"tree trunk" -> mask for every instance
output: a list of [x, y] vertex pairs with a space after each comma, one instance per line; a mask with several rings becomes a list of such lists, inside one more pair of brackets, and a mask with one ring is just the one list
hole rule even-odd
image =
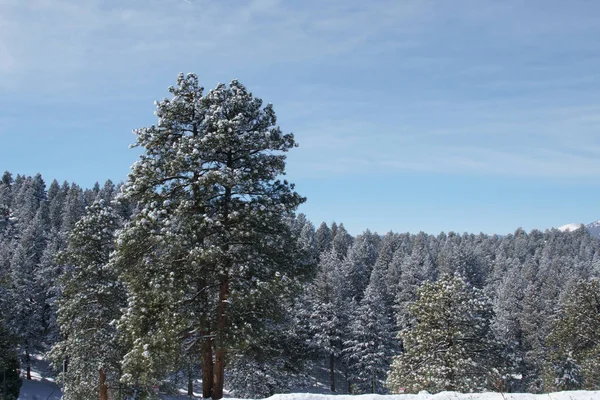
[[212, 344], [212, 340], [209, 336], [209, 332], [204, 331], [200, 333], [204, 337], [202, 347], [202, 378], [203, 394], [203, 398], [211, 398], [213, 394], [213, 359]]
[[372, 372], [372, 382], [371, 393], [374, 394], [375, 392], [375, 385], [376, 387], [375, 378], [375, 374], [374, 370], [370, 371]]
[[188, 366], [188, 378], [187, 391], [187, 395], [190, 397], [192, 397], [194, 393], [193, 392], [193, 381], [192, 370], [192, 366], [191, 362]]
[[335, 364], [334, 354], [333, 351], [330, 355], [330, 388], [331, 392], [335, 392]]
[[31, 374], [31, 358], [29, 353], [27, 349], [26, 352], [26, 378], [27, 380], [31, 380], [32, 379]]
[[102, 367], [99, 370], [99, 396], [100, 400], [108, 400], [108, 387], [106, 386], [106, 382], [107, 376]]
[[[231, 260], [227, 257], [224, 264], [226, 273], [220, 276], [219, 302], [217, 308], [217, 329], [215, 354], [214, 375], [213, 400], [220, 400], [223, 396], [225, 361], [226, 352], [225, 345], [227, 322], [227, 307], [229, 295], [229, 282], [228, 275], [231, 268]], [[232, 188], [226, 185], [224, 196], [223, 221], [224, 227], [229, 233], [229, 209], [232, 199]], [[227, 154], [227, 169], [233, 168], [233, 156], [231, 150]], [[223, 254], [229, 255], [230, 247], [227, 240], [222, 246]]]
[[225, 333], [227, 326], [227, 318], [226, 314], [227, 308], [227, 303], [229, 295], [229, 280], [226, 278], [222, 278], [220, 284], [220, 288], [218, 309], [216, 349], [215, 354], [214, 375], [213, 400], [220, 400], [223, 396], [224, 376], [226, 348], [225, 347]]
[[223, 397], [224, 375], [225, 359], [224, 361], [225, 353], [225, 349], [221, 347], [215, 351], [215, 363], [214, 380], [213, 399], [218, 400]]

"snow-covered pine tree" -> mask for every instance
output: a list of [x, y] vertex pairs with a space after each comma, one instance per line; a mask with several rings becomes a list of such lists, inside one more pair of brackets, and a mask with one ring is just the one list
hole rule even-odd
[[397, 349], [397, 341], [394, 337], [394, 327], [390, 319], [384, 298], [385, 290], [382, 279], [378, 275], [380, 270], [374, 269], [362, 300], [356, 311], [355, 316], [350, 323], [348, 338], [344, 343], [344, 355], [347, 360], [348, 366], [349, 379], [354, 393], [381, 393], [384, 389], [384, 383], [392, 358]]
[[600, 279], [595, 278], [579, 281], [570, 293], [566, 295], [562, 302], [558, 316], [553, 322], [552, 329], [547, 341], [550, 348], [547, 362], [544, 387], [546, 391], [583, 389], [588, 390], [598, 390], [600, 386], [600, 374], [598, 367], [600, 360]]
[[83, 194], [84, 202], [87, 205], [91, 205], [96, 199], [100, 191], [100, 186], [98, 182], [95, 182], [92, 188], [91, 189], [87, 188], [83, 190]]
[[292, 222], [292, 233], [297, 243], [299, 251], [300, 258], [298, 262], [312, 269], [316, 272], [316, 267], [319, 254], [317, 244], [315, 237], [315, 232], [314, 225], [308, 220], [304, 214], [299, 214]]
[[369, 276], [377, 260], [377, 257], [381, 243], [381, 238], [377, 233], [373, 233], [368, 229], [356, 237], [352, 243], [352, 247], [360, 263], [364, 265], [368, 276]]
[[330, 382], [330, 390], [335, 393], [335, 372], [336, 360], [341, 354], [346, 336], [349, 319], [350, 300], [346, 295], [346, 283], [342, 268], [342, 261], [338, 258], [338, 254], [335, 249], [331, 248], [321, 255], [318, 272], [308, 291], [310, 305], [309, 328], [312, 334], [312, 340], [314, 345], [318, 350], [321, 356], [326, 356], [329, 362]]
[[[57, 370], [61, 370], [60, 379], [63, 385], [64, 400], [89, 399], [94, 392], [102, 400], [108, 400], [108, 387], [116, 385], [120, 377], [119, 364], [122, 354], [116, 340], [116, 329], [114, 323], [120, 316], [120, 308], [124, 306], [125, 294], [123, 286], [119, 283], [116, 271], [109, 261], [109, 256], [115, 247], [115, 233], [120, 224], [119, 218], [111, 207], [102, 200], [89, 206], [84, 217], [76, 223], [68, 237], [68, 247], [59, 257], [60, 263], [65, 266], [61, 277], [62, 293], [58, 301], [58, 322], [62, 338], [51, 350], [50, 355]], [[68, 359], [68, 369], [64, 372], [63, 363]]]
[[322, 222], [317, 230], [316, 229], [315, 237], [317, 244], [319, 255], [327, 251], [331, 248], [333, 237], [332, 232], [326, 222]]
[[41, 315], [42, 327], [45, 337], [44, 341], [50, 346], [54, 344], [58, 337], [58, 328], [56, 325], [56, 309], [54, 306], [54, 302], [58, 293], [56, 283], [59, 273], [55, 260], [58, 253], [66, 247], [66, 234], [61, 229], [66, 192], [56, 180], [53, 180], [48, 189], [47, 194], [47, 200], [49, 211], [49, 226], [46, 234], [47, 244], [41, 257], [37, 275], [36, 284], [44, 294], [44, 302]]
[[85, 200], [83, 191], [80, 186], [72, 182], [65, 196], [65, 202], [63, 208], [61, 228], [65, 235], [66, 236], [73, 228], [75, 224], [85, 213]]
[[4, 321], [0, 310], [0, 399], [5, 400], [17, 400], [22, 382], [19, 372], [19, 361], [17, 353], [17, 341], [15, 337], [8, 332], [4, 325]]
[[117, 194], [118, 190], [117, 186], [109, 179], [108, 179], [99, 191], [96, 198], [97, 200], [101, 199], [108, 203], [111, 203], [115, 198]]
[[[359, 303], [362, 298], [365, 290], [369, 282], [369, 277], [377, 258], [377, 243], [378, 237], [367, 230], [364, 234], [359, 235], [348, 250], [346, 256], [343, 261], [342, 269], [347, 283], [347, 297]], [[338, 236], [340, 231], [338, 228]]]
[[65, 204], [65, 200], [67, 193], [65, 186], [66, 182], [61, 186], [55, 179], [51, 184], [48, 190], [49, 216], [51, 226], [50, 228], [51, 232], [56, 232], [51, 235], [56, 235], [61, 232], [61, 228], [63, 217], [63, 209]]
[[347, 231], [342, 223], [336, 228], [336, 233], [332, 241], [332, 246], [337, 254], [339, 259], [342, 260], [347, 256], [348, 250], [352, 245], [354, 239]]
[[12, 174], [5, 172], [0, 180], [0, 302], [4, 301], [8, 302], [7, 295], [7, 288], [10, 271], [10, 261], [12, 257], [13, 249], [13, 243], [14, 233], [12, 228], [11, 217], [12, 213], [13, 183]]
[[39, 207], [46, 200], [45, 183], [41, 175], [37, 174], [33, 177], [16, 177], [14, 186], [16, 190], [13, 191], [13, 216], [21, 234], [29, 226], [35, 217]]
[[460, 276], [443, 275], [437, 283], [426, 282], [418, 289], [418, 300], [409, 308], [416, 321], [414, 326], [401, 332], [400, 337], [403, 342], [403, 353], [394, 358], [386, 384], [392, 393], [402, 388], [414, 393], [424, 389], [433, 393], [445, 390], [468, 392], [481, 391], [492, 388], [498, 376], [495, 368], [498, 364], [498, 346], [490, 328], [493, 313], [491, 304], [481, 290], [472, 287]]
[[506, 376], [504, 380], [505, 384], [504, 391], [511, 392], [522, 391], [526, 389], [523, 379], [529, 369], [525, 361], [525, 352], [521, 320], [523, 312], [523, 304], [524, 292], [526, 285], [516, 260], [509, 259], [496, 261], [506, 266], [497, 268], [504, 271], [503, 278], [492, 288], [495, 292], [495, 298], [493, 302], [494, 316], [492, 327], [495, 335], [502, 344], [502, 350], [505, 355], [502, 359], [505, 363]]
[[415, 237], [410, 256], [404, 257], [400, 264], [400, 277], [387, 284], [391, 287], [394, 298], [394, 308], [396, 312], [396, 319], [399, 329], [405, 329], [409, 327], [412, 322], [411, 320], [410, 305], [416, 300], [418, 288], [426, 281], [434, 281], [437, 277], [437, 271], [430, 250], [428, 246], [427, 235], [421, 232]]
[[282, 318], [264, 325], [262, 332], [258, 332], [249, 340], [243, 343], [237, 348], [227, 372], [228, 382], [228, 388], [233, 396], [243, 398], [264, 398], [279, 393], [289, 392], [292, 388], [306, 386], [310, 380], [304, 371], [311, 356], [308, 344], [309, 339], [304, 335], [304, 331], [291, 311], [291, 303]]
[[[39, 286], [39, 269], [42, 256], [46, 246], [47, 227], [49, 227], [48, 208], [46, 202], [42, 201], [34, 217], [25, 228], [12, 256], [11, 262], [10, 283], [8, 295], [9, 301], [12, 306], [9, 311], [7, 322], [9, 330], [18, 337], [21, 347], [21, 354], [27, 373], [27, 379], [31, 379], [31, 356], [34, 352], [46, 350], [43, 341], [44, 336], [43, 325], [43, 315], [46, 295], [43, 287]], [[23, 220], [20, 225], [25, 225]]]
[[12, 192], [13, 180], [11, 172], [6, 171], [2, 176], [0, 180], [0, 238], [7, 229], [8, 228], [11, 214], [11, 210], [13, 194]]
[[157, 102], [158, 125], [136, 130], [137, 144], [145, 152], [134, 165], [123, 190], [123, 198], [139, 204], [139, 211], [121, 232], [115, 260], [129, 289], [129, 306], [120, 325], [134, 346], [123, 361], [129, 377], [149, 385], [160, 374], [158, 370], [168, 362], [172, 353], [179, 353], [181, 340], [196, 337], [202, 352], [203, 376], [203, 396], [219, 399], [223, 396], [224, 371], [228, 350], [254, 332], [281, 303], [276, 296], [293, 293], [288, 289], [295, 285], [305, 268], [296, 264], [294, 258], [296, 247], [287, 222], [304, 199], [293, 190], [293, 185], [277, 179], [285, 170], [285, 152], [296, 145], [292, 134], [283, 134], [277, 125], [272, 105], [265, 106], [235, 79], [228, 85], [221, 84], [204, 95], [195, 74], [179, 74], [176, 86], [169, 89], [174, 97]]
[[[271, 313], [269, 322], [256, 327], [257, 329], [234, 349], [227, 372], [227, 388], [234, 396], [244, 398], [263, 398], [278, 393], [289, 392], [292, 387], [301, 387], [307, 385], [309, 380], [305, 370], [312, 358], [314, 349], [310, 344], [311, 337], [305, 328], [308, 321], [302, 299], [306, 298], [305, 294], [300, 293], [292, 298], [280, 298], [284, 303], [279, 308], [279, 315]], [[311, 270], [316, 270], [318, 254], [316, 244], [314, 227], [304, 214], [299, 214], [291, 222], [292, 234], [297, 242], [296, 263], [305, 266]]]

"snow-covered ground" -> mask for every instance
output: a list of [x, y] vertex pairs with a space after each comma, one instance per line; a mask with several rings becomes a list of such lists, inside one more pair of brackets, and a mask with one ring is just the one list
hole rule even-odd
[[51, 376], [49, 367], [47, 362], [41, 359], [41, 357], [35, 357], [32, 364], [32, 380], [28, 381], [25, 377], [25, 373], [23, 370], [23, 382], [18, 399], [21, 400], [57, 400], [61, 398], [61, 392]]
[[297, 393], [276, 395], [269, 398], [269, 400], [600, 400], [600, 391], [569, 391], [563, 392], [536, 395], [532, 394], [512, 394], [490, 393], [479, 393], [465, 394], [453, 392], [442, 392], [434, 395], [424, 392], [418, 394], [388, 395], [337, 395], [303, 394]]
[[[417, 394], [387, 395], [342, 395], [303, 393], [277, 394], [267, 400], [600, 400], [600, 391], [566, 391], [554, 393], [537, 395], [522, 393], [513, 394], [509, 393], [469, 393], [443, 392], [436, 394], [431, 394], [424, 392]], [[47, 363], [38, 356], [33, 364], [31, 381], [24, 380], [18, 400], [59, 400], [61, 396], [61, 391], [52, 378]], [[165, 400], [182, 400], [190, 398], [183, 394], [177, 397], [167, 396], [160, 396]], [[201, 398], [201, 394], [195, 393], [195, 398]], [[238, 400], [231, 398], [230, 400]]]
[[[600, 391], [567, 391], [547, 394], [505, 393], [471, 393], [443, 392], [435, 394], [431, 394], [424, 392], [417, 394], [387, 395], [331, 395], [304, 393], [281, 394], [272, 396], [267, 400], [600, 400]], [[176, 399], [187, 399], [187, 396], [182, 396]]]
[[57, 385], [53, 382], [49, 381], [44, 381], [32, 380], [30, 381], [24, 380], [21, 389], [18, 399], [21, 400], [57, 400], [61, 398], [61, 394], [60, 390]]

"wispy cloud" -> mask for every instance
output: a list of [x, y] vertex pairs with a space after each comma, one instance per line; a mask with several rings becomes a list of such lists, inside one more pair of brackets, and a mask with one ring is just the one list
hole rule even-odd
[[221, 2], [193, 0], [134, 0], [122, 2], [93, 0], [33, 0], [25, 2], [18, 0], [1, 0], [0, 5], [0, 65], [5, 73], [0, 85], [25, 84], [37, 75], [46, 79], [46, 85], [53, 85], [58, 77], [61, 84], [74, 80], [72, 74], [118, 72], [128, 68], [147, 68], [153, 65], [172, 65], [199, 64], [214, 68], [225, 63], [243, 63], [252, 69], [277, 62], [296, 62], [349, 52], [376, 39], [378, 34], [412, 15], [411, 7], [385, 2], [373, 7], [355, 7], [341, 1], [313, 4], [303, 3], [303, 7], [295, 7], [294, 3], [275, 0], [256, 0], [242, 3], [226, 1]]
[[[600, 138], [598, 134], [600, 127], [600, 106], [554, 107], [539, 105], [530, 108], [518, 103], [509, 107], [485, 104], [453, 103], [439, 109], [434, 107], [424, 112], [423, 118], [408, 119], [396, 126], [382, 125], [374, 114], [363, 120], [350, 119], [338, 126], [331, 124], [312, 126], [297, 136], [300, 144], [307, 143], [308, 151], [294, 157], [294, 162], [298, 164], [297, 173], [317, 177], [325, 174], [392, 174], [410, 171], [428, 172], [445, 174], [500, 175], [531, 177], [575, 178], [600, 177]], [[427, 113], [435, 118], [428, 121]]]
[[600, 7], [596, 2], [566, 2], [554, 0], [519, 2], [480, 1], [442, 2], [430, 0], [318, 1], [251, 0], [247, 2], [200, 0], [0, 0], [0, 91], [5, 99], [18, 95], [33, 101], [91, 102], [94, 97], [108, 110], [111, 102], [180, 72], [192, 70], [210, 79], [248, 78], [257, 85], [249, 86], [268, 101], [275, 101], [284, 129], [296, 131], [301, 147], [294, 157], [303, 173], [340, 174], [412, 170], [445, 173], [484, 173], [535, 176], [600, 176], [596, 162], [600, 145], [600, 104], [599, 45]]

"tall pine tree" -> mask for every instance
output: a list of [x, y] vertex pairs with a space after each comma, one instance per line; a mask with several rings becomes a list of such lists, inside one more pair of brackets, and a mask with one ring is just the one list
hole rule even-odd
[[[294, 186], [277, 178], [285, 171], [285, 152], [296, 145], [292, 134], [283, 134], [277, 125], [272, 105], [265, 106], [235, 79], [228, 85], [220, 84], [205, 94], [195, 74], [179, 74], [176, 86], [169, 89], [173, 97], [157, 103], [158, 124], [136, 131], [137, 143], [145, 152], [134, 165], [123, 190], [123, 198], [139, 203], [139, 211], [119, 236], [116, 259], [129, 290], [129, 307], [120, 325], [133, 345], [123, 364], [132, 377], [152, 384], [153, 373], [169, 359], [169, 353], [180, 351], [178, 342], [195, 338], [202, 354], [203, 396], [219, 399], [223, 396], [224, 373], [228, 352], [252, 333], [279, 304], [275, 296], [291, 293], [288, 289], [304, 271], [294, 261], [295, 245], [288, 221], [304, 199], [292, 190]], [[190, 344], [189, 351], [198, 351]]]
[[[51, 350], [51, 357], [58, 370], [63, 371], [60, 375], [65, 400], [89, 398], [92, 393], [99, 394], [101, 400], [108, 400], [108, 388], [112, 383], [114, 387], [120, 378], [119, 365], [121, 356], [117, 342], [115, 322], [121, 315], [120, 308], [124, 306], [125, 293], [114, 268], [109, 262], [109, 257], [115, 246], [115, 233], [120, 223], [115, 211], [102, 200], [89, 206], [84, 217], [76, 223], [68, 238], [68, 249], [59, 256], [65, 268], [60, 279], [63, 286], [62, 294], [58, 300], [58, 316], [57, 320], [62, 338]], [[64, 360], [68, 360], [67, 371], [62, 369]]]

